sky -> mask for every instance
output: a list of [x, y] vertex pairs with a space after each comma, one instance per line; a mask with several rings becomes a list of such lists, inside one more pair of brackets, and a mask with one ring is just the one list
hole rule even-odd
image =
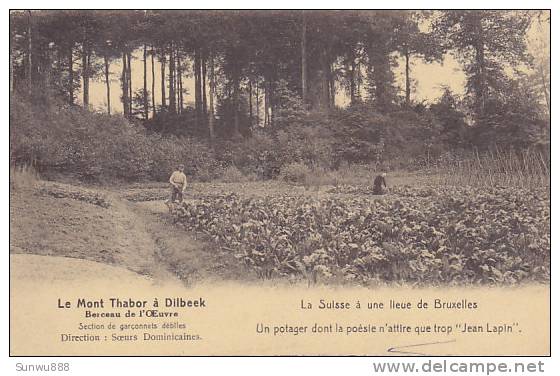
[[[451, 54], [447, 54], [442, 63], [427, 63], [418, 57], [411, 59], [411, 78], [416, 84], [412, 94], [412, 99], [419, 102], [424, 101], [431, 103], [437, 100], [441, 95], [444, 87], [449, 87], [454, 94], [463, 95], [466, 78], [461, 65]], [[543, 46], [550, 46], [549, 29], [533, 22], [528, 32], [528, 41], [529, 51], [536, 55], [543, 55]], [[122, 67], [120, 60], [116, 60], [111, 63], [111, 103], [112, 113], [123, 113], [122, 104], [120, 100], [120, 74]], [[105, 82], [102, 75], [98, 80], [90, 81], [90, 102], [94, 109], [105, 111], [107, 106]], [[132, 81], [133, 91], [143, 88], [143, 70], [142, 51], [138, 50], [133, 54], [132, 69]], [[404, 92], [404, 58], [397, 59], [398, 64], [394, 69], [396, 84], [400, 91]], [[194, 79], [192, 75], [183, 77], [183, 87], [187, 89], [188, 93], [185, 98], [185, 103], [194, 102]], [[161, 104], [161, 88], [160, 65], [155, 58], [155, 81], [156, 105]], [[336, 99], [337, 106], [345, 106], [348, 102], [347, 95], [339, 90]], [[151, 71], [151, 61], [148, 57], [148, 88], [150, 92], [152, 86]], [[77, 101], [81, 103], [81, 90]], [[544, 54], [549, 56], [549, 51]]]

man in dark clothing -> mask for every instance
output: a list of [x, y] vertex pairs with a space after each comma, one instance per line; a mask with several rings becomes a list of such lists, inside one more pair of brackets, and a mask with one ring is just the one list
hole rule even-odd
[[386, 174], [387, 173], [382, 173], [381, 175], [377, 175], [374, 180], [373, 193], [375, 195], [380, 195], [384, 194], [384, 189], [382, 189], [387, 187], [385, 178]]

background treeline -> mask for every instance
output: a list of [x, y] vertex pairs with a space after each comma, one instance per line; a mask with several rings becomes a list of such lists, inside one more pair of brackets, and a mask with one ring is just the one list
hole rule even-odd
[[[417, 12], [405, 11], [14, 11], [10, 15], [11, 164], [33, 164], [40, 172], [71, 172], [80, 178], [98, 180], [119, 178], [132, 179], [163, 179], [178, 160], [188, 164], [190, 173], [202, 179], [214, 179], [233, 169], [248, 177], [271, 178], [302, 165], [333, 169], [348, 163], [373, 163], [388, 168], [417, 168], [472, 152], [499, 149], [518, 151], [535, 150], [549, 158], [550, 74], [548, 56], [541, 60], [528, 52], [527, 31], [536, 22], [549, 27], [548, 12], [474, 11]], [[415, 102], [411, 66], [413, 61], [440, 62], [450, 53], [461, 63], [467, 79], [464, 96], [446, 89], [436, 103]], [[106, 113], [94, 112], [90, 98], [90, 84], [93, 80], [105, 82]], [[115, 78], [110, 66], [119, 66], [121, 114], [111, 116], [111, 83]], [[143, 73], [132, 72], [132, 60], [141, 58]], [[404, 76], [403, 91], [397, 85], [398, 68]], [[132, 82], [140, 76], [141, 84]]]

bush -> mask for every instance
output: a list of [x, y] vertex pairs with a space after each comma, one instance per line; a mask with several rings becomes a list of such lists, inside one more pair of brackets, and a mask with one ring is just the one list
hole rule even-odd
[[280, 171], [279, 178], [284, 181], [290, 183], [298, 183], [302, 184], [306, 182], [307, 177], [311, 174], [311, 170], [308, 166], [300, 162], [296, 162], [283, 166]]
[[418, 113], [409, 109], [400, 110], [389, 113], [381, 113], [369, 104], [363, 103], [329, 112], [295, 112], [289, 117], [279, 117], [274, 126], [273, 136], [277, 141], [274, 151], [276, 160], [284, 165], [299, 161], [326, 168], [335, 169], [346, 163], [357, 164], [375, 164], [396, 169], [412, 167], [417, 168], [424, 160], [437, 157], [441, 151], [441, 141], [437, 136], [441, 126], [431, 113]]
[[231, 163], [238, 167], [245, 175], [254, 175], [261, 179], [270, 179], [277, 175], [282, 164], [282, 160], [278, 158], [278, 144], [271, 134], [264, 132], [254, 131], [252, 137], [247, 138], [240, 142], [229, 141], [221, 143], [219, 157], [223, 164], [227, 165]]
[[376, 173], [380, 173], [380, 170], [376, 171], [375, 166], [371, 165], [351, 164], [347, 163], [343, 163], [335, 170], [331, 171], [330, 175], [331, 175], [333, 181], [333, 185], [339, 185], [343, 184], [348, 185], [371, 185], [374, 177]]
[[221, 171], [211, 149], [205, 145], [190, 138], [170, 136], [166, 137], [156, 134], [148, 134], [142, 126], [130, 122], [122, 117], [90, 112], [78, 107], [42, 107], [34, 106], [16, 97], [11, 103], [10, 112], [10, 164], [15, 165], [31, 165], [40, 173], [46, 176], [60, 174], [67, 175], [86, 181], [123, 180], [127, 181], [152, 180], [166, 180], [177, 164], [184, 163], [188, 174], [195, 177], [198, 175], [216, 177]]
[[228, 167], [223, 171], [220, 180], [227, 183], [230, 183], [245, 182], [249, 180], [236, 166], [233, 165]]
[[329, 125], [319, 118], [318, 114], [308, 116], [307, 121], [312, 121], [312, 124], [303, 124], [290, 127], [281, 130], [277, 132], [277, 146], [278, 150], [276, 159], [285, 164], [301, 161], [310, 165], [316, 165], [326, 167], [332, 167], [334, 163], [335, 157], [333, 153], [333, 146], [336, 139], [334, 133], [329, 129]]
[[[297, 108], [286, 115], [286, 111], [278, 111], [273, 127], [255, 130], [252, 136], [240, 142], [223, 142], [220, 146], [220, 159], [228, 165], [230, 160], [244, 173], [254, 173], [261, 179], [274, 178], [281, 174], [280, 179], [304, 184], [303, 171], [294, 171], [290, 165], [295, 164], [296, 168], [302, 164], [313, 167], [316, 173], [307, 174], [307, 183], [313, 185], [336, 184], [339, 179], [333, 171], [340, 171], [340, 166], [355, 165], [371, 165], [375, 169], [383, 168], [393, 170], [401, 169], [416, 170], [436, 158], [445, 150], [437, 136], [440, 125], [431, 113], [418, 113], [412, 110], [401, 110], [382, 114], [368, 104], [360, 104], [328, 112], [307, 112]], [[346, 173], [342, 180], [356, 180]]]

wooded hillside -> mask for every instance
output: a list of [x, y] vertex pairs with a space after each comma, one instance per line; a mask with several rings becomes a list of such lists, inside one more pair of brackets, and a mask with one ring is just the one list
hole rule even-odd
[[[545, 153], [549, 147], [550, 71], [547, 59], [539, 59], [529, 53], [527, 33], [532, 24], [549, 28], [549, 13], [533, 11], [344, 11], [13, 11], [10, 15], [10, 86], [13, 100], [43, 109], [34, 114], [51, 111], [53, 107], [81, 106], [92, 111], [90, 85], [94, 81], [104, 81], [106, 90], [106, 112], [111, 115], [111, 81], [119, 78], [122, 115], [148, 132], [186, 136], [224, 152], [248, 156], [265, 164], [268, 159], [336, 166], [343, 162], [388, 163], [399, 156], [405, 164], [422, 162], [459, 150], [502, 148], [521, 150], [531, 147]], [[461, 96], [446, 88], [437, 103], [415, 102], [412, 59], [442, 63], [449, 53], [460, 62], [466, 76], [465, 90]], [[405, 87], [400, 91], [396, 83], [397, 68], [404, 69]], [[141, 55], [143, 73], [132, 72], [132, 61]], [[290, 157], [269, 156], [275, 148], [290, 150]], [[244, 167], [235, 157], [221, 155], [216, 159]], [[12, 113], [12, 132], [25, 115]], [[41, 158], [28, 154], [15, 156], [11, 162]], [[133, 90], [132, 79], [142, 77], [141, 90]], [[123, 68], [118, 77], [112, 77], [111, 65]], [[267, 177], [282, 166], [265, 166]], [[349, 106], [340, 106], [339, 98], [344, 98]], [[312, 152], [303, 151], [311, 145]]]

